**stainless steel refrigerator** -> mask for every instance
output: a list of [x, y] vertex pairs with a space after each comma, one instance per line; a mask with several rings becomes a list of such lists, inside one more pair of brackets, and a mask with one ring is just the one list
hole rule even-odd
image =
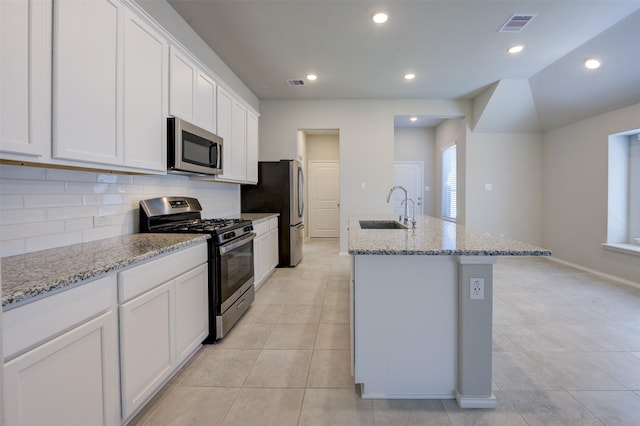
[[279, 267], [295, 267], [302, 259], [304, 232], [303, 216], [304, 210], [304, 178], [301, 164], [295, 160], [279, 160], [281, 161], [258, 162], [258, 185], [241, 185], [241, 211], [245, 213], [280, 213], [279, 222]]

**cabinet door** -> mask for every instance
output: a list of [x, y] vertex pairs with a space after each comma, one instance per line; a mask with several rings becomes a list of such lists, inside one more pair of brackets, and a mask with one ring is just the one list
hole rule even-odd
[[269, 246], [270, 244], [269, 251], [269, 270], [273, 269], [278, 265], [279, 261], [279, 247], [278, 230], [276, 226], [276, 229], [271, 230], [268, 235], [269, 235]]
[[176, 366], [181, 364], [202, 342], [209, 332], [208, 313], [208, 276], [207, 265], [205, 264], [175, 279], [176, 315]]
[[254, 286], [259, 287], [267, 274], [267, 266], [269, 257], [268, 252], [268, 238], [266, 234], [255, 238], [254, 241]]
[[167, 90], [168, 84], [168, 42], [132, 12], [127, 10], [125, 24], [124, 49], [124, 132], [125, 164], [129, 166], [166, 172], [166, 119], [168, 112]]
[[4, 367], [4, 382], [5, 414], [8, 425], [111, 425], [120, 424], [118, 393], [117, 335], [115, 314], [111, 311], [96, 318], [6, 363]]
[[259, 148], [258, 127], [258, 116], [251, 111], [247, 111], [247, 131], [246, 172], [246, 180], [250, 183], [257, 183], [258, 179], [258, 154]]
[[195, 65], [180, 51], [172, 46], [170, 58], [170, 102], [169, 111], [171, 115], [177, 116], [186, 120], [193, 121], [194, 113], [194, 95], [196, 83], [196, 78]]
[[50, 148], [51, 103], [50, 99], [51, 85], [51, 27], [52, 5], [51, 1], [0, 1], [0, 151], [31, 156], [43, 156], [48, 155]]
[[53, 91], [54, 99], [53, 156], [58, 158], [119, 165], [123, 162], [122, 136], [119, 131], [120, 126], [122, 89], [120, 74], [122, 69], [117, 55], [121, 50], [122, 37], [119, 29], [123, 20], [124, 7], [115, 0], [96, 0], [92, 1], [59, 1], [54, 3], [54, 66]]
[[247, 110], [245, 104], [234, 98], [232, 114], [232, 148], [233, 152], [232, 156], [233, 168], [233, 175], [236, 181], [246, 181], [247, 171], [246, 149], [247, 145]]
[[216, 133], [216, 116], [215, 112], [216, 100], [216, 83], [209, 77], [199, 70], [196, 74], [196, 87], [194, 107], [194, 117], [195, 123], [201, 127], [214, 133]]
[[120, 306], [120, 340], [122, 405], [123, 419], [129, 418], [157, 389], [172, 374], [173, 368], [172, 362], [174, 358], [174, 329], [172, 321], [173, 303], [173, 290], [172, 281], [158, 287]]
[[223, 138], [223, 174], [219, 176], [222, 179], [232, 179], [234, 175], [233, 146], [232, 132], [233, 98], [231, 94], [218, 85], [217, 100], [217, 106], [216, 110], [217, 116], [217, 134]]

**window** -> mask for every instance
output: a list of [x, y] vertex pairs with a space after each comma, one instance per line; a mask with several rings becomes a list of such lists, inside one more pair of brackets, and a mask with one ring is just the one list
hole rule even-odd
[[615, 250], [640, 254], [640, 133], [636, 131], [622, 133], [609, 136], [608, 156], [608, 205], [607, 228], [607, 241], [605, 248]]
[[457, 212], [456, 189], [456, 179], [457, 175], [456, 162], [456, 145], [454, 145], [442, 151], [442, 217], [446, 219], [456, 220]]

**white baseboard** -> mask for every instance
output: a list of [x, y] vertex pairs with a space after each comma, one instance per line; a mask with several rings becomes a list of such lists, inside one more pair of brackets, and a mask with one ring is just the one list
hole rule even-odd
[[551, 256], [545, 256], [544, 259], [565, 265], [582, 271], [587, 272], [606, 279], [625, 285], [633, 287], [640, 289], [640, 283], [639, 283], [619, 277], [608, 274], [577, 264]]

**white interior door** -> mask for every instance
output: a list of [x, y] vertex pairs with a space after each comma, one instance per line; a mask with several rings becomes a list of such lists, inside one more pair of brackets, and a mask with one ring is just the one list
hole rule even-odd
[[309, 236], [313, 238], [318, 237], [339, 238], [339, 225], [340, 221], [339, 212], [339, 161], [315, 161], [311, 160], [309, 163]]
[[[408, 191], [408, 198], [412, 199], [415, 203], [415, 215], [423, 215], [424, 162], [412, 162], [396, 161], [394, 164], [394, 185], [401, 185]], [[404, 193], [398, 189], [394, 193], [391, 201], [394, 207], [394, 215], [404, 215], [404, 206], [401, 204], [404, 199]], [[412, 216], [412, 209], [411, 204], [409, 201], [408, 216]]]

